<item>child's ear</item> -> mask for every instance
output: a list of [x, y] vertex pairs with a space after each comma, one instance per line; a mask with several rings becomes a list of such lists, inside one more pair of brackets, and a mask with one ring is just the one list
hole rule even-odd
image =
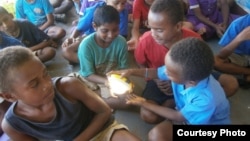
[[7, 101], [12, 102], [13, 102], [17, 101], [16, 97], [12, 94], [6, 93], [0, 93], [0, 97]]
[[182, 20], [180, 23], [179, 21], [176, 25], [177, 30], [180, 31], [181, 31], [183, 24]]
[[92, 26], [96, 32], [97, 26], [94, 22], [93, 22], [92, 21]]
[[188, 81], [189, 85], [192, 86], [196, 86], [198, 84], [197, 81]]

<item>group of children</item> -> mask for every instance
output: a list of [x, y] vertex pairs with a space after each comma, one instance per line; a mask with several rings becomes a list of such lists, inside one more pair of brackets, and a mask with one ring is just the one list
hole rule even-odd
[[[227, 98], [235, 93], [238, 88], [237, 80], [232, 74], [243, 74], [246, 81], [250, 81], [248, 40], [250, 19], [248, 14], [237, 19], [230, 24], [229, 9], [226, 0], [188, 0], [186, 4], [188, 9], [186, 18], [182, 0], [134, 0], [133, 10], [133, 23], [130, 40], [126, 41], [128, 34], [128, 12], [125, 7], [127, 0], [114, 0], [100, 1], [85, 9], [70, 37], [63, 42], [62, 47], [63, 55], [71, 63], [76, 63], [80, 65], [80, 71], [72, 75], [54, 78], [50, 77], [43, 62], [51, 60], [55, 55], [59, 40], [63, 38], [66, 33], [64, 29], [54, 25], [53, 6], [46, 0], [21, 0], [16, 2], [16, 19], [2, 7], [0, 7], [0, 48], [0, 96], [7, 101], [12, 103], [5, 114], [2, 124], [3, 131], [13, 140], [97, 140], [110, 141], [123, 140], [136, 141], [141, 139], [130, 132], [126, 126], [115, 121], [112, 116], [112, 111], [130, 106], [140, 106], [140, 116], [145, 122], [156, 124], [150, 131], [148, 135], [149, 140], [161, 141], [172, 140], [172, 124], [175, 123], [192, 125], [197, 124], [231, 124], [230, 117], [230, 106]], [[144, 77], [147, 82], [142, 95], [130, 93], [114, 97], [108, 94], [109, 85], [107, 76], [114, 73], [119, 74], [125, 77], [132, 75]], [[211, 48], [202, 40], [211, 37], [210, 33], [221, 37], [219, 44], [224, 47], [218, 54], [214, 55]], [[134, 50], [134, 57], [140, 68], [129, 68], [128, 61], [128, 50]], [[191, 20], [190, 29], [185, 28]], [[217, 6], [217, 1], [221, 5], [220, 10]], [[223, 73], [216, 73], [215, 69]], [[137, 3], [141, 8], [135, 7]]]

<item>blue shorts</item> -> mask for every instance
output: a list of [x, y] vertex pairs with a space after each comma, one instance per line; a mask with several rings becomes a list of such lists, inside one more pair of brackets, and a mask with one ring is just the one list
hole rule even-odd
[[169, 99], [173, 99], [174, 98], [173, 95], [169, 96], [170, 95], [167, 95], [160, 90], [154, 80], [151, 80], [147, 81], [145, 88], [142, 95], [145, 99], [154, 101], [155, 102], [159, 104], [160, 105], [162, 105], [165, 101]]

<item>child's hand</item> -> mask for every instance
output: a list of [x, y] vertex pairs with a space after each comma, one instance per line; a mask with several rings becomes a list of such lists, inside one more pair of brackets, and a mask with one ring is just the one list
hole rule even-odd
[[131, 95], [127, 95], [126, 104], [128, 104], [140, 106], [143, 105], [141, 104], [147, 100], [142, 97], [138, 96], [134, 94], [129, 94]]
[[138, 40], [134, 39], [130, 39], [127, 43], [128, 47], [128, 51], [130, 51], [135, 50], [135, 49], [137, 45]]
[[171, 83], [171, 81], [162, 81], [158, 79], [153, 80], [155, 81], [158, 87], [164, 94], [169, 95], [173, 95]]
[[73, 43], [73, 38], [68, 38], [62, 43], [62, 47], [66, 47]]
[[51, 39], [49, 41], [49, 45], [52, 47], [57, 48], [58, 46], [58, 44], [54, 41]]
[[219, 25], [217, 25], [215, 30], [216, 30], [217, 35], [219, 38], [222, 37], [223, 33], [224, 35], [225, 29], [223, 26]]
[[123, 70], [111, 71], [106, 74], [107, 78], [108, 77], [112, 74], [117, 74], [121, 75], [121, 78], [130, 76], [131, 74], [131, 69], [125, 69]]

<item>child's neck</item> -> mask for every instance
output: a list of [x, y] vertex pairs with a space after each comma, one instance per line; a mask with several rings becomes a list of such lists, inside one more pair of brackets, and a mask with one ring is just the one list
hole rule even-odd
[[188, 81], [188, 82], [184, 84], [185, 88], [186, 89], [190, 87], [192, 87], [196, 86], [198, 82], [194, 81]]
[[[31, 121], [35, 122], [39, 122], [44, 123], [49, 122], [54, 119], [54, 118], [56, 115], [56, 109], [55, 105], [52, 100], [52, 102], [45, 104], [39, 107], [30, 106], [22, 103], [23, 102], [18, 102], [17, 108], [15, 109], [15, 113], [20, 116]], [[42, 115], [44, 116], [41, 116]]]
[[98, 45], [102, 48], [106, 48], [111, 44], [104, 41], [99, 39], [95, 36], [95, 40]]
[[164, 44], [164, 46], [170, 49], [173, 44], [182, 39], [182, 30], [175, 35], [177, 36], [175, 36], [168, 42]]

